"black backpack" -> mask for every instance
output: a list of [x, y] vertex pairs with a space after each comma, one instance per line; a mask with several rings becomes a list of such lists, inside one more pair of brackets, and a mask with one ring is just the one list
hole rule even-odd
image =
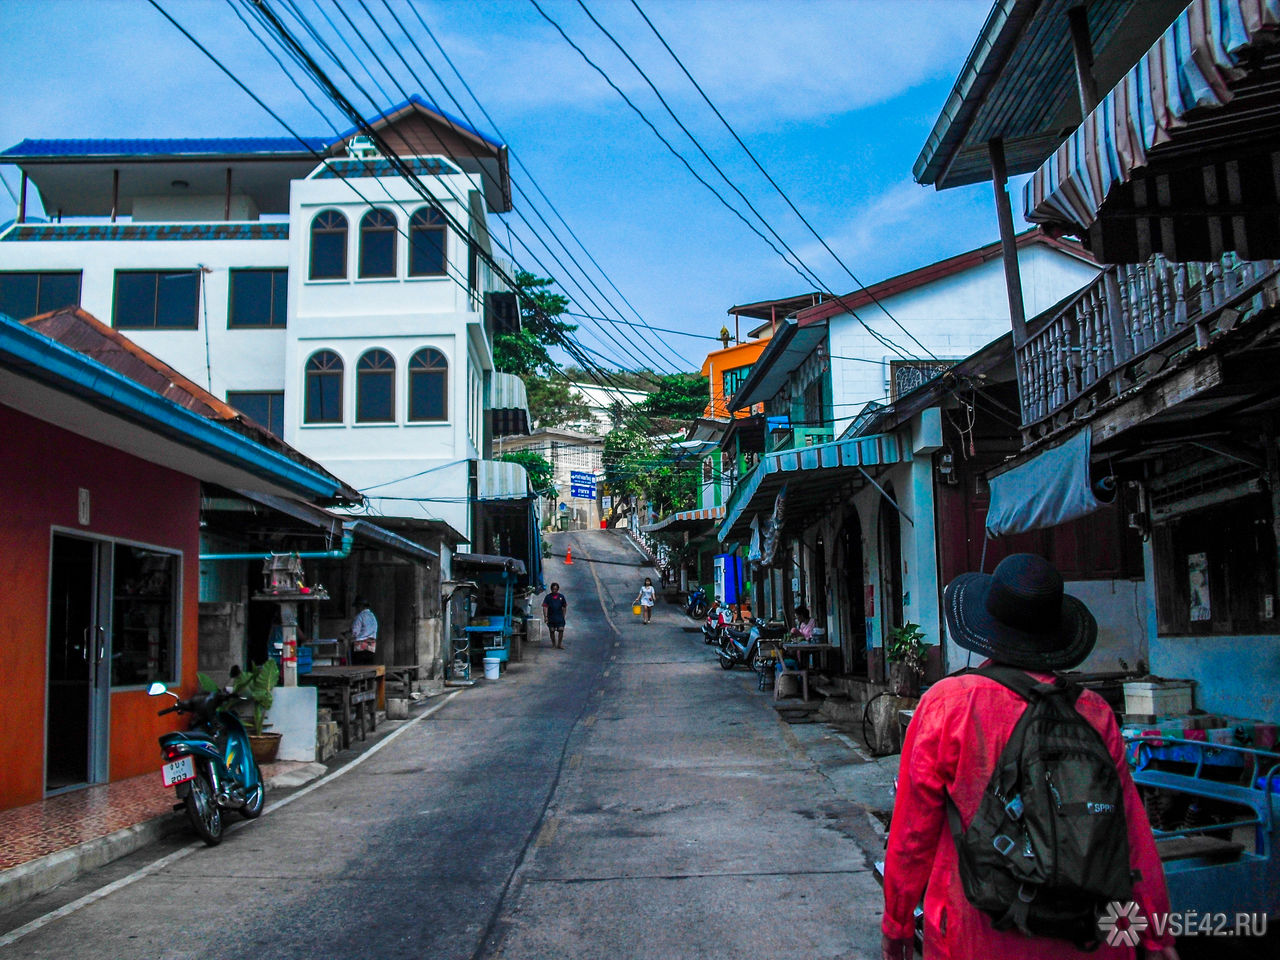
[[968, 901], [991, 916], [996, 930], [1019, 929], [1025, 934], [1070, 940], [1087, 949], [1099, 941], [1097, 920], [1107, 902], [1132, 900], [1132, 880], [1122, 787], [1111, 755], [1100, 735], [1074, 707], [1082, 689], [1061, 678], [1042, 684], [1018, 669], [994, 666], [969, 671], [997, 681], [1029, 702], [1000, 756], [971, 823], [965, 828], [954, 802], [948, 797], [948, 817], [958, 850], [961, 879]]

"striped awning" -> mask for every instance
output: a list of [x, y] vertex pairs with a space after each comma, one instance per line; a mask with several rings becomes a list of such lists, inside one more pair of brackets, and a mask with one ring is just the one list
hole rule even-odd
[[[1280, 0], [1194, 0], [1026, 184], [1024, 198], [1026, 219], [1073, 233], [1086, 233], [1098, 220], [1109, 197], [1162, 154], [1201, 146], [1209, 150], [1224, 137], [1235, 144], [1264, 127], [1275, 127], [1280, 119], [1274, 109], [1258, 113], [1250, 79], [1258, 53], [1272, 53], [1280, 32]], [[1159, 185], [1133, 200], [1134, 207], [1160, 207]], [[1256, 117], [1241, 128], [1241, 111]], [[1227, 109], [1239, 100], [1238, 109]]]
[[749, 533], [752, 515], [773, 510], [778, 492], [787, 485], [787, 517], [802, 519], [834, 499], [845, 480], [864, 482], [862, 471], [864, 467], [905, 462], [911, 459], [910, 447], [892, 433], [839, 440], [765, 455], [750, 474], [735, 488], [726, 508], [726, 515], [717, 532], [720, 542], [743, 539]]
[[725, 513], [725, 506], [714, 507], [675, 512], [654, 523], [640, 526], [641, 531], [647, 533], [653, 533], [661, 531], [670, 532], [682, 532], [704, 527], [708, 528], [717, 520], [721, 519]]
[[506, 461], [478, 460], [474, 463], [476, 467], [477, 495], [478, 500], [500, 500], [523, 499], [533, 496], [530, 490], [527, 470], [520, 464]]
[[491, 413], [494, 436], [526, 435], [530, 432], [531, 416], [528, 406], [526, 385], [518, 375], [494, 371], [487, 375], [486, 407]]

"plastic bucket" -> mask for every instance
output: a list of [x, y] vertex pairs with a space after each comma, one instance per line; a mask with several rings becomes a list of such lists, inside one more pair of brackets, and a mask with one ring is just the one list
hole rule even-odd
[[634, 604], [632, 608], [633, 615], [637, 616], [641, 616], [642, 612], [642, 606], [639, 604]]
[[501, 659], [496, 658], [485, 658], [483, 662], [484, 666], [484, 677], [488, 680], [495, 680], [500, 678]]

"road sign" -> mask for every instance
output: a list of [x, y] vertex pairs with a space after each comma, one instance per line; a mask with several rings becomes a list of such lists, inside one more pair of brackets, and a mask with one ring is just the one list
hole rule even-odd
[[591, 473], [576, 471], [571, 471], [570, 475], [571, 497], [595, 500], [596, 496], [596, 485], [597, 479], [595, 475]]

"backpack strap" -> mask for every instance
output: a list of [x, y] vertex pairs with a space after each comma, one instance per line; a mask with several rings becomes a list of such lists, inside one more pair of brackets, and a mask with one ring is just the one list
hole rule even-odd
[[1074, 705], [1081, 692], [1080, 687], [1060, 676], [1055, 676], [1051, 683], [1044, 683], [1036, 680], [1019, 668], [994, 664], [986, 667], [975, 668], [968, 672], [991, 679], [1011, 690], [1029, 703], [1048, 695], [1063, 695], [1069, 705]]

